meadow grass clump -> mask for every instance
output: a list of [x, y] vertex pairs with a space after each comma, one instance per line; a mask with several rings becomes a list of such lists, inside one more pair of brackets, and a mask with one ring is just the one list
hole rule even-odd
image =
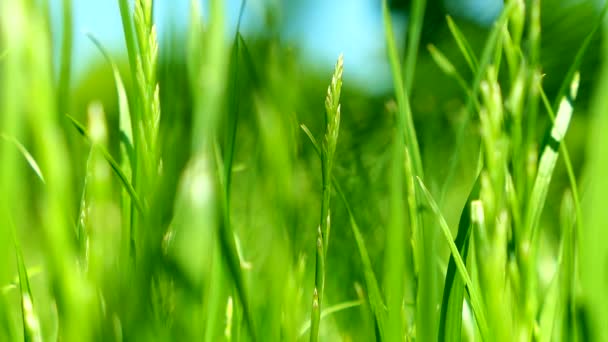
[[[223, 0], [191, 1], [185, 36], [168, 35], [164, 41], [158, 37], [153, 0], [118, 0], [125, 41], [124, 62], [108, 52], [97, 36], [87, 35], [99, 52], [116, 101], [102, 101], [102, 86], [87, 90], [92, 96], [80, 99], [80, 84], [73, 74], [73, 3], [61, 1], [62, 41], [52, 41], [48, 2], [13, 0], [0, 3], [0, 256], [0, 341], [149, 341], [324, 341], [328, 340], [433, 341], [606, 341], [606, 230], [607, 219], [603, 203], [608, 186], [604, 173], [608, 171], [605, 104], [608, 76], [603, 65], [590, 107], [585, 108], [590, 86], [583, 59], [601, 30], [608, 4], [603, 6], [562, 75], [546, 71], [542, 40], [549, 27], [542, 22], [546, 11], [540, 0], [508, 0], [489, 30], [479, 38], [450, 15], [444, 21], [445, 40], [430, 41], [425, 32], [430, 8], [424, 0], [412, 0], [403, 59], [400, 55], [388, 1], [381, 1], [388, 67], [392, 73], [392, 93], [375, 100], [350, 85], [349, 56], [338, 55], [330, 80], [302, 71], [297, 52], [284, 45], [280, 12], [267, 10], [267, 30], [263, 38], [244, 36], [240, 26], [248, 7], [242, 2], [234, 35], [227, 40], [228, 7]], [[433, 84], [433, 94], [454, 86], [453, 96], [439, 107], [458, 117], [444, 122], [423, 112], [438, 101], [419, 88], [434, 77], [446, 82]]]

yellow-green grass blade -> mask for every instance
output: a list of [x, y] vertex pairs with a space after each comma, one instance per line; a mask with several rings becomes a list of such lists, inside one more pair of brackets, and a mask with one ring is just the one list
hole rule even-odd
[[[572, 193], [576, 216], [578, 231], [582, 231], [584, 228], [583, 222], [584, 218], [582, 214], [580, 195], [578, 184], [567, 146], [566, 142], [562, 141], [560, 145], [560, 153], [562, 154], [568, 177]], [[556, 116], [545, 92], [541, 85], [539, 83], [539, 89], [540, 95], [546, 110], [553, 124]]]
[[473, 311], [483, 339], [485, 340], [490, 337], [485, 312], [482, 304], [481, 297], [477, 290], [474, 286], [463, 259], [456, 245], [452, 236], [451, 231], [437, 204], [428, 190], [420, 178], [417, 178], [419, 186], [440, 225], [441, 230], [448, 244], [451, 254], [454, 258], [454, 261], [459, 274], [467, 288], [470, 298]]
[[[339, 303], [322, 310], [320, 314], [320, 319], [322, 320], [327, 317], [331, 316], [331, 315], [348, 309], [357, 307], [362, 305], [364, 303], [360, 300], [355, 300]], [[311, 323], [312, 322], [308, 321], [304, 324], [303, 324], [299, 331], [299, 337], [302, 338], [305, 334], [311, 327]]]
[[368, 296], [368, 300], [376, 322], [380, 336], [378, 336], [379, 340], [383, 341], [385, 332], [386, 322], [386, 309], [378, 282], [374, 272], [367, 248], [364, 239], [353, 212], [336, 178], [334, 176], [333, 181], [335, 189], [347, 210], [351, 227], [363, 267], [364, 279], [366, 284]]
[[387, 0], [383, 0], [382, 4], [384, 28], [386, 37], [388, 58], [390, 63], [398, 108], [398, 127], [400, 138], [405, 138], [404, 142], [408, 149], [412, 160], [413, 172], [417, 176], [423, 177], [423, 170], [418, 142], [413, 122], [412, 113], [408, 95], [403, 78], [397, 50], [392, 26], [392, 22], [387, 2]]
[[[0, 287], [0, 294], [5, 295], [6, 295], [12, 291], [18, 289], [20, 285], [19, 280], [19, 275], [17, 275], [11, 282], [5, 285]], [[43, 270], [41, 266], [34, 266], [27, 269], [27, 273], [30, 280], [35, 277], [41, 275]]]
[[532, 242], [535, 236], [540, 218], [546, 199], [549, 187], [559, 154], [559, 147], [567, 131], [573, 112], [573, 101], [576, 97], [578, 91], [579, 81], [579, 77], [575, 77], [572, 82], [569, 95], [564, 97], [561, 102], [549, 137], [540, 159], [538, 172], [530, 196], [529, 203], [524, 222], [524, 234], [521, 241], [524, 243]]
[[471, 71], [471, 72], [476, 73], [479, 67], [479, 63], [475, 54], [473, 50], [462, 32], [454, 21], [451, 16], [447, 15], [446, 19], [449, 29], [453, 37], [456, 42], [459, 49]]
[[[227, 210], [230, 206], [230, 191], [235, 145], [237, 133], [237, 129], [239, 118], [239, 114], [240, 102], [238, 98], [239, 71], [240, 67], [239, 59], [241, 46], [240, 31], [240, 27], [246, 4], [246, 0], [242, 0], [240, 7], [236, 30], [232, 45], [230, 85], [230, 92], [232, 96], [230, 100], [230, 109], [227, 117], [228, 123], [227, 128], [227, 132], [225, 140], [224, 165], [224, 182]], [[229, 223], [229, 214], [225, 218]]]
[[129, 160], [133, 161], [134, 156], [132, 155], [133, 149], [133, 136], [127, 92], [118, 67], [112, 59], [110, 55], [97, 38], [90, 33], [87, 33], [87, 36], [98, 49], [111, 67], [113, 74], [118, 98], [119, 110], [119, 126], [121, 134], [125, 136], [126, 140], [124, 143], [126, 148], [129, 153]]
[[426, 4], [426, 0], [413, 0], [412, 2], [409, 19], [409, 23], [407, 33], [407, 46], [406, 55], [404, 63], [404, 76], [405, 88], [409, 95], [414, 82], [416, 65], [421, 35], [424, 19]]
[[[466, 82], [464, 78], [456, 68], [446, 56], [433, 44], [429, 44], [427, 47], [432, 59], [445, 74], [452, 77], [457, 83], [461, 88], [466, 96], [471, 96], [471, 90]], [[477, 111], [480, 107], [478, 100], [476, 98], [474, 104]]]
[[574, 238], [573, 234], [575, 221], [574, 209], [572, 193], [567, 190], [563, 197], [560, 212], [560, 221], [561, 233], [560, 242], [557, 259], [555, 263], [555, 272], [547, 290], [542, 298], [541, 307], [539, 315], [539, 331], [540, 341], [567, 340], [572, 340], [569, 331], [572, 327], [573, 322], [568, 322], [566, 313], [570, 312], [573, 287], [577, 277], [573, 267], [574, 263], [573, 246]]
[[[387, 327], [388, 340], [399, 339], [404, 333], [402, 307], [404, 292], [406, 263], [402, 254], [407, 249], [411, 236], [411, 232], [404, 232], [405, 220], [403, 213], [404, 198], [401, 190], [406, 183], [403, 167], [406, 161], [413, 176], [424, 178], [424, 171], [408, 93], [399, 60], [388, 3], [384, 0], [382, 4], [383, 21], [387, 48], [387, 55], [391, 70], [395, 96], [397, 104], [397, 117], [396, 137], [393, 141], [393, 160], [391, 168], [391, 192], [390, 199], [391, 221], [388, 226], [386, 238], [385, 269], [384, 281], [385, 285], [386, 303], [388, 308]], [[434, 317], [432, 308], [434, 307], [434, 293], [431, 285], [435, 270], [426, 266], [433, 259], [426, 257], [432, 254], [431, 234], [424, 234], [422, 215], [416, 210], [409, 215], [417, 215], [420, 226], [418, 230], [420, 243], [424, 256], [415, 261], [420, 262], [422, 271], [418, 284], [419, 293], [416, 307], [418, 311], [416, 322], [417, 336], [421, 339], [434, 339]], [[409, 157], [405, 159], [403, 144]], [[412, 253], [405, 252], [405, 256]]]
[[0, 133], [0, 138], [4, 139], [7, 142], [14, 144], [15, 146], [26, 160], [30, 167], [36, 174], [43, 184], [45, 183], [45, 179], [39, 166], [35, 159], [29, 152], [24, 145], [19, 142], [16, 138], [5, 135], [7, 134]]
[[608, 2], [604, 2], [602, 9], [591, 30], [586, 36], [578, 50], [573, 61], [569, 66], [565, 76], [561, 84], [554, 104], [554, 108], [557, 109], [563, 96], [566, 95], [572, 81], [576, 73], [580, 68], [584, 57], [591, 45], [591, 43], [601, 27], [608, 10]]
[[[373, 270], [371, 259], [362, 234], [358, 224], [355, 218], [354, 213], [335, 175], [332, 175], [332, 181], [335, 191], [341, 199], [347, 211], [351, 227], [363, 267], [364, 280], [366, 284], [369, 303], [374, 316], [377, 327], [380, 334], [379, 339], [384, 340], [384, 335], [386, 323], [386, 309], [377, 279]], [[302, 124], [300, 126], [302, 130], [308, 137], [319, 158], [321, 158], [321, 150], [316, 140], [306, 125]]]
[[137, 48], [135, 42], [135, 36], [132, 19], [131, 18], [131, 12], [130, 5], [128, 0], [117, 0], [119, 6], [121, 17], [122, 22], [122, 26], [126, 44], [128, 57], [131, 73], [131, 78], [134, 83], [136, 79], [136, 64]]
[[[137, 209], [143, 214], [146, 212], [144, 204], [143, 204], [127, 176], [122, 170], [119, 165], [114, 159], [106, 148], [102, 146], [98, 146], [99, 149], [112, 168], [112, 169], [119, 179], [133, 201]], [[67, 114], [68, 118], [79, 133], [88, 140], [90, 141], [90, 135], [86, 128], [75, 119]]]
[[262, 86], [262, 82], [256, 68], [254, 63], [254, 59], [248, 46], [241, 34], [239, 32], [238, 38], [242, 53], [242, 57], [245, 64], [250, 75], [248, 75], [252, 82], [255, 88], [259, 88]]
[[560, 303], [556, 328], [557, 330], [555, 335], [557, 340], [568, 340], [575, 341], [579, 329], [577, 320], [575, 318], [577, 308], [578, 294], [577, 292], [580, 282], [577, 251], [577, 233], [575, 226], [577, 219], [575, 213], [575, 206], [574, 202], [573, 191], [570, 189], [565, 191], [560, 208], [561, 243], [560, 250], [560, 262], [558, 270], [560, 274]]
[[[129, 179], [133, 180], [132, 166], [135, 164], [135, 152], [133, 146], [133, 135], [128, 97], [119, 69], [101, 43], [91, 34], [87, 32], [87, 36], [102, 54], [112, 69], [117, 93], [119, 108], [119, 126], [121, 141], [121, 151], [120, 166], [125, 175]], [[127, 190], [123, 188], [122, 197], [122, 213], [124, 230], [122, 229], [124, 235], [122, 240], [125, 245], [123, 247], [123, 252], [126, 257], [129, 254], [132, 246], [134, 246], [132, 226], [131, 227], [132, 220], [133, 204], [131, 203], [130, 196]]]
[[34, 297], [33, 297], [30, 285], [29, 278], [23, 257], [22, 251], [18, 241], [16, 230], [9, 213], [3, 213], [9, 217], [9, 223], [15, 251], [19, 278], [20, 300], [21, 304], [24, 341], [29, 342], [35, 342], [42, 341], [41, 330], [39, 319], [34, 308]]
[[[450, 254], [444, 285], [439, 326], [439, 341], [460, 341], [462, 326], [462, 315], [464, 295], [464, 283], [461, 277], [456, 277], [456, 265], [454, 256]], [[457, 236], [454, 242], [465, 262], [467, 258], [470, 244], [469, 244], [471, 233], [471, 202], [479, 197], [480, 182], [480, 178], [478, 177], [469, 195], [460, 217]]]
[[[587, 134], [586, 163], [587, 170], [586, 175], [588, 183], [585, 189], [582, 206], [585, 217], [585, 229], [581, 232], [579, 253], [582, 296], [581, 300], [582, 310], [578, 313], [587, 327], [581, 331], [588, 340], [599, 341], [608, 341], [608, 330], [605, 323], [608, 316], [608, 293], [606, 289], [606, 280], [608, 276], [606, 265], [608, 258], [608, 250], [605, 245], [608, 240], [608, 231], [605, 226], [608, 221], [608, 211], [605, 204], [608, 191], [608, 140], [608, 116], [605, 111], [608, 106], [608, 66], [604, 62], [597, 76], [597, 87], [594, 92]], [[605, 61], [608, 56], [607, 41], [608, 26], [603, 25], [602, 38], [600, 54]]]
[[62, 0], [62, 31], [61, 48], [60, 67], [57, 94], [58, 111], [61, 116], [66, 113], [68, 109], [68, 102], [70, 98], [69, 94], [72, 69], [71, 67], [72, 63], [73, 28], [72, 4], [72, 0]]
[[442, 204], [448, 189], [452, 182], [460, 156], [460, 151], [464, 140], [466, 129], [473, 115], [482, 80], [487, 74], [487, 68], [496, 58], [495, 54], [500, 41], [500, 34], [508, 19], [514, 7], [515, 1], [509, 1], [505, 6], [497, 20], [496, 20], [483, 48], [482, 54], [479, 65], [475, 70], [470, 95], [467, 100], [465, 116], [464, 120], [457, 132], [454, 150], [449, 162], [444, 183], [439, 196], [439, 203]]
[[[188, 67], [191, 89], [194, 96], [192, 135], [191, 141], [193, 158], [207, 159], [211, 160], [218, 135], [219, 123], [222, 117], [225, 92], [229, 77], [228, 66], [225, 61], [229, 59], [229, 51], [228, 46], [224, 44], [226, 16], [225, 12], [226, 6], [224, 2], [219, 0], [212, 0], [209, 4], [209, 19], [204, 28], [202, 27], [201, 6], [197, 1], [191, 1], [191, 16], [188, 43]], [[247, 294], [247, 289], [231, 227], [226, 224], [225, 218], [226, 208], [225, 197], [220, 194], [215, 197], [219, 221], [214, 230], [218, 240], [222, 263], [227, 269], [233, 281], [243, 310], [244, 318], [250, 336], [253, 340], [257, 338], [253, 314]], [[211, 186], [221, 191], [218, 187], [223, 172], [219, 170], [213, 178]], [[219, 167], [220, 163], [214, 163]]]
[[313, 295], [310, 324], [310, 341], [314, 342], [319, 340], [319, 333], [321, 317], [321, 304], [324, 295], [325, 271], [325, 255], [323, 237], [321, 229], [319, 226], [316, 241], [316, 250], [315, 283], [313, 291]]

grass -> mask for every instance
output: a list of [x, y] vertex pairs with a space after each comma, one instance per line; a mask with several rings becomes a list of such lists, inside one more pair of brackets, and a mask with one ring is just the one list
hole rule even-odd
[[[104, 49], [104, 43], [91, 35], [113, 89], [88, 88], [94, 99], [107, 90], [115, 101], [89, 100], [80, 108], [79, 83], [72, 71], [74, 23], [71, 0], [61, 1], [62, 40], [53, 43], [47, 3], [14, 0], [1, 3], [0, 25], [0, 254], [5, 266], [0, 269], [0, 341], [94, 340], [299, 341], [306, 340], [455, 341], [606, 340], [605, 248], [606, 138], [605, 93], [608, 77], [603, 67], [596, 84], [585, 83], [584, 58], [598, 33], [608, 5], [604, 5], [563, 74], [543, 76], [543, 10], [540, 1], [510, 0], [482, 40], [476, 40], [457, 19], [447, 16], [444, 27], [449, 40], [425, 41], [427, 1], [412, 1], [403, 57], [393, 27], [388, 0], [382, 2], [386, 62], [392, 74], [393, 91], [377, 100], [349, 85], [349, 56], [338, 56], [332, 75], [317, 76], [301, 70], [298, 53], [284, 46], [277, 11], [269, 11], [265, 38], [243, 36], [240, 23], [249, 6], [242, 1], [235, 35], [227, 39], [226, 2], [211, 0], [204, 16], [200, 2], [192, 0], [186, 35], [158, 39], [152, 0], [118, 1], [125, 39], [124, 62]], [[447, 81], [434, 87], [436, 93], [454, 86], [461, 120], [447, 123], [421, 113], [426, 101], [419, 86], [432, 77]], [[559, 77], [557, 90], [546, 85], [544, 77]], [[449, 139], [448, 146], [430, 142]]]

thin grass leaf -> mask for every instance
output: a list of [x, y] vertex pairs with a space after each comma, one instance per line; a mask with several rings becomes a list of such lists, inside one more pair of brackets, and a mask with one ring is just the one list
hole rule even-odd
[[121, 16], [123, 32], [124, 34], [131, 73], [131, 78], [134, 83], [136, 79], [136, 64], [137, 48], [135, 44], [135, 37], [134, 33], [133, 24], [131, 17], [129, 1], [127, 0], [117, 0], [119, 7]]
[[559, 88], [553, 108], [557, 109], [563, 96], [565, 96], [570, 86], [575, 75], [580, 68], [584, 57], [593, 39], [596, 35], [601, 27], [608, 10], [608, 1], [605, 1], [601, 11], [598, 17], [594, 22], [594, 25], [592, 29], [587, 35], [578, 49], [573, 62], [569, 63], [569, 68]]
[[[222, 116], [222, 107], [225, 96], [224, 91], [228, 80], [227, 60], [229, 56], [228, 48], [224, 45], [225, 29], [225, 2], [217, 0], [209, 2], [209, 20], [203, 32], [200, 4], [196, 1], [191, 1], [191, 16], [188, 41], [188, 69], [191, 91], [196, 94], [203, 94], [194, 98], [192, 133], [191, 145], [194, 158], [203, 158], [213, 154], [213, 145], [217, 135], [218, 122]], [[239, 301], [242, 305], [245, 323], [251, 338], [256, 341], [257, 337], [253, 314], [247, 294], [245, 278], [242, 271], [234, 237], [231, 227], [226, 225], [225, 216], [226, 205], [224, 196], [218, 196], [215, 203], [219, 203], [217, 213], [220, 217], [216, 232], [219, 240], [219, 245], [222, 263], [228, 270], [233, 281]], [[215, 178], [219, 180], [223, 176], [221, 171]], [[200, 43], [205, 42], [204, 48]]]
[[390, 63], [398, 108], [398, 126], [400, 138], [404, 138], [405, 143], [412, 159], [412, 163], [414, 174], [423, 178], [423, 169], [417, 137], [413, 122], [412, 113], [407, 91], [404, 83], [393, 31], [391, 18], [387, 2], [387, 0], [383, 0], [382, 4], [384, 28], [386, 37], [388, 58]]
[[484, 47], [479, 65], [475, 70], [475, 76], [472, 85], [470, 95], [467, 101], [464, 121], [459, 128], [456, 137], [455, 147], [449, 162], [445, 180], [440, 192], [439, 203], [443, 205], [448, 188], [451, 184], [460, 156], [461, 147], [464, 141], [464, 136], [468, 125], [473, 115], [481, 83], [484, 78], [487, 74], [487, 69], [493, 60], [494, 55], [499, 41], [499, 36], [511, 13], [515, 5], [514, 1], [509, 1], [503, 9], [499, 17], [494, 24], [492, 29], [487, 39]]
[[409, 19], [407, 43], [406, 57], [404, 63], [404, 75], [405, 87], [409, 97], [415, 76], [416, 64], [418, 53], [420, 40], [424, 19], [426, 4], [426, 0], [414, 0], [412, 2]]
[[69, 95], [71, 75], [72, 73], [72, 56], [73, 34], [72, 0], [62, 0], [62, 27], [61, 52], [60, 67], [57, 94], [58, 111], [60, 115], [66, 113], [68, 108], [68, 102], [71, 97]]
[[8, 136], [0, 132], [0, 137], [9, 142], [13, 143], [26, 160], [30, 167], [36, 174], [43, 184], [45, 180], [41, 170], [38, 164], [34, 158], [29, 152], [16, 138]]
[[[443, 72], [447, 75], [452, 77], [458, 84], [464, 92], [466, 96], [471, 96], [471, 91], [463, 76], [460, 73], [444, 54], [435, 46], [433, 44], [429, 44], [427, 48], [431, 56], [434, 61]], [[480, 105], [476, 98], [475, 101], [475, 109], [479, 111]]]
[[[580, 231], [584, 229], [581, 202], [579, 194], [579, 189], [574, 170], [571, 160], [569, 151], [566, 142], [562, 141], [560, 145], [560, 153], [562, 154], [572, 192], [578, 229]], [[541, 85], [538, 86], [542, 101], [553, 124], [556, 116], [545, 92]]]
[[577, 247], [578, 243], [577, 239], [575, 225], [576, 221], [574, 200], [572, 191], [567, 190], [564, 194], [560, 208], [561, 242], [559, 253], [559, 266], [558, 271], [560, 274], [560, 302], [558, 315], [557, 330], [554, 335], [557, 340], [570, 340], [575, 341], [578, 328], [575, 318], [577, 307], [577, 288], [580, 282], [577, 264]]
[[315, 284], [311, 314], [311, 326], [310, 341], [319, 341], [320, 308], [324, 297], [325, 269], [325, 259], [329, 244], [329, 239], [331, 226], [330, 222], [330, 206], [332, 178], [332, 171], [339, 132], [341, 111], [340, 98], [342, 85], [343, 65], [343, 56], [341, 53], [337, 60], [330, 84], [327, 89], [325, 101], [325, 114], [324, 118], [325, 126], [325, 131], [321, 145], [320, 153], [321, 159], [322, 187], [321, 208], [320, 222], [318, 230], [315, 276]]
[[304, 132], [310, 140], [319, 158], [321, 158], [321, 149], [316, 140], [308, 128], [305, 124], [301, 124], [300, 127]]
[[[13, 290], [18, 289], [20, 285], [19, 280], [19, 275], [17, 275], [14, 279], [13, 281], [8, 284], [1, 287], [0, 288], [0, 294], [5, 295], [9, 293]], [[42, 274], [44, 269], [40, 266], [34, 266], [27, 269], [28, 279], [32, 280], [31, 279]]]
[[579, 84], [579, 77], [575, 76], [571, 85], [569, 96], [564, 97], [561, 102], [547, 144], [544, 149], [540, 159], [538, 173], [531, 192], [528, 209], [525, 216], [523, 241], [529, 242], [533, 241], [544, 205], [553, 173], [559, 154], [559, 147], [567, 131], [573, 111], [573, 105], [572, 100], [576, 98]]
[[[363, 267], [364, 278], [366, 284], [369, 303], [375, 319], [376, 325], [378, 326], [379, 340], [383, 342], [386, 323], [386, 309], [377, 279], [373, 270], [372, 263], [362, 234], [354, 215], [354, 213], [335, 175], [332, 175], [332, 180], [335, 191], [341, 199], [347, 211], [351, 227]], [[305, 125], [301, 124], [300, 126], [310, 140], [319, 158], [321, 158], [321, 150], [315, 138]]]
[[[321, 311], [320, 318], [321, 320], [333, 314], [352, 308], [360, 306], [364, 303], [360, 300], [355, 301], [350, 301], [336, 304], [325, 309]], [[305, 334], [311, 327], [311, 322], [307, 321], [299, 330], [299, 337], [302, 338]]]
[[454, 258], [454, 261], [457, 269], [468, 290], [474, 314], [484, 341], [489, 338], [487, 320], [484, 312], [480, 295], [477, 290], [473, 285], [470, 275], [467, 271], [466, 266], [461, 256], [452, 236], [451, 231], [437, 204], [430, 193], [425, 186], [421, 179], [417, 176], [417, 180], [420, 188], [440, 225], [441, 230], [448, 244], [451, 254]]
[[[121, 161], [120, 166], [123, 171], [125, 176], [133, 180], [133, 166], [136, 162], [136, 158], [134, 149], [133, 134], [129, 104], [127, 93], [119, 69], [102, 45], [91, 33], [87, 33], [87, 37], [89, 38], [102, 54], [112, 69], [118, 98], [119, 110], [119, 124], [121, 148]], [[131, 251], [131, 246], [135, 246], [135, 241], [133, 241], [133, 229], [132, 225], [133, 219], [132, 215], [133, 209], [129, 193], [123, 189], [122, 198], [122, 212], [124, 229], [122, 230], [124, 235], [122, 240], [124, 243], [123, 252], [126, 257]]]
[[[240, 27], [245, 8], [246, 1], [242, 0], [239, 11], [236, 32], [233, 41], [232, 54], [231, 58], [232, 70], [230, 77], [230, 85], [232, 97], [230, 101], [230, 109], [227, 120], [228, 120], [227, 131], [225, 143], [224, 170], [226, 205], [229, 209], [230, 206], [230, 188], [232, 176], [233, 161], [239, 116], [239, 102], [237, 88], [239, 81], [239, 69], [240, 41]], [[229, 215], [225, 218], [229, 220]]]
[[380, 334], [379, 339], [384, 342], [384, 335], [386, 324], [386, 309], [377, 279], [375, 275], [366, 245], [363, 236], [355, 218], [354, 213], [348, 202], [342, 189], [334, 175], [333, 181], [334, 187], [347, 210], [351, 227], [363, 267], [364, 277], [367, 289], [369, 303], [375, 319]]
[[316, 256], [315, 279], [315, 286], [313, 292], [313, 296], [310, 322], [311, 322], [310, 342], [315, 342], [319, 340], [319, 332], [321, 316], [321, 303], [323, 299], [325, 276], [325, 255], [323, 237], [321, 229], [319, 226], [316, 243]]
[[[98, 49], [111, 67], [113, 72], [114, 79], [118, 98], [119, 110], [119, 126], [121, 133], [126, 136], [126, 143], [128, 143], [129, 150], [132, 151], [133, 141], [133, 134], [131, 125], [131, 121], [128, 98], [125, 86], [116, 63], [112, 59], [107, 51], [93, 34], [87, 33], [86, 35]], [[130, 160], [133, 160], [134, 156], [129, 156]]]
[[[96, 146], [99, 148], [103, 155], [110, 165], [115, 174], [117, 175], [125, 189], [126, 189], [137, 208], [143, 215], [146, 211], [145, 208], [134, 188], [127, 177], [121, 169], [119, 165], [113, 158], [109, 152], [102, 146]], [[68, 115], [66, 115], [78, 132], [84, 137], [91, 142], [90, 136], [88, 132], [85, 127], [72, 117]]]
[[561, 233], [560, 242], [557, 259], [555, 265], [555, 271], [548, 288], [542, 297], [539, 316], [539, 326], [538, 335], [540, 336], [539, 341], [544, 342], [559, 340], [572, 340], [568, 329], [572, 329], [572, 323], [567, 321], [567, 317], [568, 313], [572, 308], [575, 292], [576, 291], [573, 285], [576, 281], [576, 274], [574, 268], [575, 257], [574, 254], [574, 228], [575, 222], [573, 212], [573, 199], [571, 191], [566, 191], [563, 198], [560, 210], [560, 219]]
[[458, 27], [452, 18], [448, 15], [446, 19], [449, 29], [461, 53], [465, 59], [472, 73], [476, 73], [479, 68], [479, 63], [475, 54], [473, 50], [462, 32]]
[[238, 35], [239, 43], [242, 49], [242, 57], [249, 73], [249, 77], [250, 77], [255, 88], [259, 89], [262, 85], [261, 79], [255, 66], [254, 59], [244, 39], [240, 33]]
[[10, 217], [11, 215], [7, 213], [10, 222], [9, 224], [12, 235], [18, 269], [20, 294], [24, 340], [26, 342], [35, 342], [42, 341], [40, 325], [38, 317], [34, 309], [34, 301], [31, 289], [28, 275], [21, 248], [18, 242], [17, 235], [14, 225]]
[[[608, 67], [603, 62], [596, 77], [597, 81], [590, 112], [589, 124], [586, 131], [586, 165], [588, 182], [583, 199], [583, 212], [585, 216], [585, 230], [577, 229], [580, 239], [580, 247], [577, 251], [580, 258], [580, 270], [581, 288], [585, 298], [584, 305], [579, 304], [576, 309], [576, 322], [574, 326], [580, 328], [577, 335], [584, 341], [608, 341], [608, 330], [605, 323], [608, 316], [608, 293], [606, 289], [606, 281], [608, 274], [605, 262], [608, 258], [606, 243], [608, 239], [608, 231], [605, 226], [608, 221], [608, 211], [605, 206], [608, 190], [608, 118], [606, 114], [608, 86]], [[608, 26], [603, 25], [601, 47], [597, 47], [604, 62], [608, 58], [607, 41]]]
[[[406, 239], [409, 235], [409, 230], [403, 229], [409, 227], [406, 223], [403, 207], [405, 202], [403, 189], [405, 184], [403, 168], [404, 157], [399, 135], [394, 135], [392, 150], [392, 161], [389, 169], [391, 189], [389, 193], [388, 207], [390, 211], [389, 221], [386, 230], [384, 260], [384, 272], [383, 279], [387, 309], [388, 309], [386, 339], [390, 341], [399, 340], [405, 333], [402, 307], [405, 293], [406, 263], [408, 252]], [[417, 324], [417, 336], [425, 336], [428, 330]], [[423, 320], [429, 317], [424, 315], [418, 315]], [[422, 308], [427, 303], [422, 299]], [[421, 288], [429, 283], [418, 286]], [[412, 215], [418, 217], [416, 212]]]
[[560, 292], [560, 281], [561, 275], [559, 270], [560, 268], [561, 260], [558, 261], [557, 270], [554, 274], [548, 288], [544, 294], [539, 315], [539, 321], [537, 335], [537, 340], [541, 342], [546, 342], [555, 341], [553, 336], [557, 317], [558, 319]]
[[[462, 326], [462, 315], [464, 296], [464, 283], [461, 277], [456, 277], [456, 265], [454, 256], [450, 254], [444, 285], [439, 327], [439, 341], [460, 341]], [[478, 177], [468, 197], [460, 217], [457, 236], [454, 242], [464, 260], [467, 261], [471, 232], [471, 202], [479, 197], [480, 187], [480, 178]]]

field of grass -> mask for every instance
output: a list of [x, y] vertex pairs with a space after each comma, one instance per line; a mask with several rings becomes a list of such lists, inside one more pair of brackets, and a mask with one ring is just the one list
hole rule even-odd
[[[541, 20], [547, 10], [539, 0], [509, 0], [482, 40], [471, 41], [471, 30], [449, 16], [444, 20], [446, 39], [436, 43], [421, 39], [429, 6], [425, 0], [412, 0], [403, 52], [393, 29], [388, 1], [381, 1], [388, 64], [392, 73], [393, 93], [374, 98], [349, 84], [348, 55], [337, 55], [334, 71], [316, 77], [303, 70], [296, 52], [284, 44], [271, 12], [265, 39], [243, 37], [239, 29], [227, 40], [226, 2], [210, 0], [207, 8], [192, 0], [185, 37], [171, 36], [160, 44], [153, 18], [154, 0], [118, 0], [125, 39], [124, 60], [116, 60], [93, 35], [89, 36], [103, 64], [84, 78], [73, 75], [72, 0], [62, 0], [62, 40], [53, 41], [47, 1], [11, 0], [0, 4], [0, 341], [608, 341], [608, 113], [608, 44], [603, 44], [605, 5], [581, 25], [587, 29], [570, 54], [560, 70], [545, 66], [543, 36], [556, 37]], [[590, 53], [600, 59], [591, 67], [584, 62]]]

